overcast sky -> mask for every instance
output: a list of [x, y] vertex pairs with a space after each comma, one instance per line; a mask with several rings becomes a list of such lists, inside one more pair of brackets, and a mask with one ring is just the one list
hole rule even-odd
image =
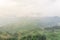
[[60, 0], [0, 0], [0, 17], [15, 17], [28, 16], [60, 16]]

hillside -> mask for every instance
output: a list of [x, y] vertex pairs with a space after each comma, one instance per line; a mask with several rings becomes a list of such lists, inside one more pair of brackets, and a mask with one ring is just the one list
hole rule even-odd
[[[40, 28], [51, 27], [58, 25], [60, 25], [59, 22], [60, 24], [60, 17], [42, 17], [44, 18], [36, 17], [22, 17], [20, 18], [10, 19], [10, 21], [5, 20], [8, 22], [12, 22], [10, 23], [6, 23], [8, 24], [4, 23], [7, 24], [0, 27], [0, 31], [1, 31], [14, 32], [12, 33], [19, 31], [24, 31], [31, 30], [36, 28]], [[16, 20], [15, 21], [15, 19], [16, 19]]]

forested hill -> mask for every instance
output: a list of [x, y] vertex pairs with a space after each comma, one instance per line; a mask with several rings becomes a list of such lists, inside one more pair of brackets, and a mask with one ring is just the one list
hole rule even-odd
[[[36, 28], [41, 28], [48, 27], [52, 27], [58, 25], [60, 25], [60, 17], [22, 17], [18, 18], [12, 18], [8, 19], [10, 18], [6, 19], [4, 20], [6, 21], [3, 20], [4, 23], [5, 21], [5, 25], [3, 25], [0, 27], [0, 31], [7, 31], [11, 32], [22, 31], [30, 30]], [[2, 22], [2, 24], [3, 24], [3, 23]]]

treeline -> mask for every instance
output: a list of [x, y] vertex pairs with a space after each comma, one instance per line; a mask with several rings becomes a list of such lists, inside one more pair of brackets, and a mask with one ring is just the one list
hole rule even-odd
[[27, 33], [23, 33], [17, 32], [12, 34], [7, 32], [0, 32], [0, 40], [46, 40], [46, 35], [45, 34], [41, 34], [38, 32], [35, 31], [31, 31]]
[[[36, 28], [36, 29], [24, 31], [25, 32], [14, 32], [16, 33], [4, 32], [6, 31], [2, 32], [0, 30], [0, 40], [60, 40], [60, 31], [59, 30], [55, 31], [56, 30], [52, 31], [54, 30], [51, 31], [43, 29], [44, 30], [42, 30], [38, 28]], [[51, 30], [51, 29], [50, 28], [50, 30]]]

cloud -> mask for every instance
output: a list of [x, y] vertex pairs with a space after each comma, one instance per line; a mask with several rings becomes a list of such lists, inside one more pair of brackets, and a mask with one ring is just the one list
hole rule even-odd
[[[0, 6], [1, 6], [0, 9], [0, 13], [2, 17], [8, 16], [7, 17], [12, 15], [13, 16], [26, 16], [27, 15], [28, 16], [33, 14], [31, 13], [35, 13], [40, 12], [39, 13], [45, 8], [43, 7], [42, 7], [44, 4], [38, 0], [33, 1], [35, 0], [8, 0], [4, 1], [5, 0], [1, 1], [2, 3]], [[40, 6], [40, 5], [41, 5], [42, 6]], [[35, 14], [35, 15], [36, 15], [37, 14]]]
[[2, 0], [4, 1], [0, 0], [2, 4], [0, 4], [0, 17], [14, 17], [27, 16], [39, 16], [37, 15], [42, 16], [56, 16], [54, 15], [60, 16], [60, 13], [59, 15], [60, 11], [59, 12], [60, 8], [60, 4], [59, 6], [60, 2], [59, 0]]

